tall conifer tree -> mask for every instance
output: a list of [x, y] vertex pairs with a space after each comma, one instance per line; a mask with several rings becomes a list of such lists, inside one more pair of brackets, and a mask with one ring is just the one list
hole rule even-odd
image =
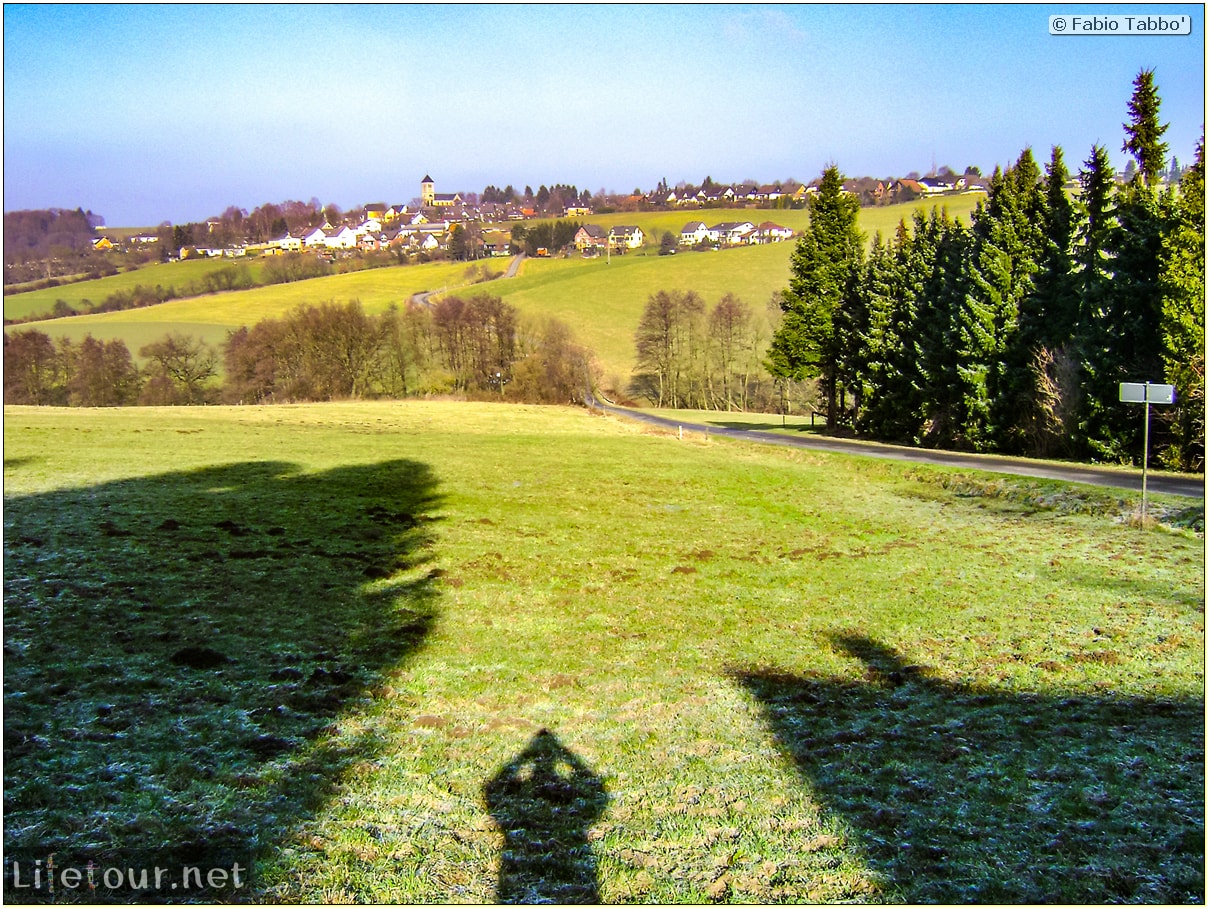
[[819, 190], [810, 200], [810, 225], [799, 239], [791, 258], [790, 286], [782, 293], [780, 302], [784, 317], [772, 340], [768, 361], [775, 374], [785, 378], [819, 378], [826, 397], [829, 427], [836, 427], [839, 418], [838, 395], [840, 390], [838, 379], [840, 347], [835, 327], [835, 314], [848, 285], [851, 274], [863, 262], [864, 238], [858, 227], [859, 200], [843, 190], [843, 178], [837, 166], [832, 165], [825, 169]]
[[1129, 153], [1136, 163], [1137, 168], [1133, 180], [1152, 185], [1160, 179], [1166, 162], [1167, 145], [1161, 140], [1169, 125], [1159, 123], [1159, 111], [1161, 103], [1155, 83], [1153, 70], [1141, 70], [1134, 80], [1134, 92], [1128, 105], [1129, 121], [1124, 126], [1126, 137], [1122, 150]]
[[1205, 334], [1205, 243], [1205, 175], [1204, 136], [1197, 145], [1195, 164], [1182, 175], [1173, 227], [1164, 239], [1160, 278], [1162, 293], [1162, 334], [1165, 381], [1177, 388], [1177, 404], [1172, 417], [1173, 444], [1164, 459], [1174, 467], [1185, 470], [1204, 470], [1206, 353]]
[[1158, 193], [1155, 184], [1166, 155], [1166, 146], [1158, 140], [1168, 127], [1159, 123], [1159, 99], [1151, 71], [1143, 71], [1135, 81], [1135, 92], [1129, 106], [1132, 121], [1125, 126], [1128, 138], [1125, 144], [1137, 163], [1137, 177], [1117, 194], [1116, 215], [1118, 229], [1108, 232], [1105, 246], [1112, 259], [1112, 287], [1103, 300], [1101, 323], [1093, 334], [1099, 342], [1091, 348], [1086, 388], [1088, 444], [1099, 458], [1116, 461], [1140, 460], [1144, 430], [1136, 416], [1118, 404], [1120, 382], [1159, 381], [1163, 374], [1161, 327], [1162, 295], [1158, 281], [1164, 234], [1170, 227], [1172, 197]]
[[1005, 422], [1007, 430], [1002, 440], [1007, 448], [1039, 456], [1067, 446], [1073, 427], [1066, 422], [1072, 416], [1077, 396], [1077, 385], [1071, 381], [1071, 340], [1078, 313], [1078, 294], [1074, 277], [1075, 206], [1065, 187], [1069, 177], [1061, 147], [1054, 146], [1046, 170], [1040, 239], [1032, 292], [1024, 295], [1019, 304], [1017, 328], [1005, 357], [1015, 376], [1015, 409]]

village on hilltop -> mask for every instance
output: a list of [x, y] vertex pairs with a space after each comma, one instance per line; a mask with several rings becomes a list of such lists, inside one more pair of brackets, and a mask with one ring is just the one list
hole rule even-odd
[[[421, 181], [420, 196], [408, 203], [373, 202], [334, 218], [316, 206], [314, 219], [307, 226], [284, 227], [267, 239], [229, 236], [221, 219], [200, 224], [204, 235], [187, 244], [171, 244], [175, 255], [238, 258], [251, 254], [267, 255], [311, 251], [330, 256], [383, 251], [436, 256], [449, 252], [456, 227], [473, 246], [475, 257], [508, 256], [517, 250], [513, 238], [499, 225], [548, 218], [583, 219], [598, 213], [590, 194], [573, 194], [565, 203], [557, 192], [539, 202], [528, 195], [522, 202], [481, 201], [477, 193], [437, 193], [434, 179], [427, 173]], [[801, 208], [818, 189], [818, 182], [714, 184], [708, 177], [702, 186], [668, 186], [663, 180], [655, 190], [608, 199], [607, 212], [672, 210]], [[975, 172], [957, 175], [945, 168], [939, 175], [893, 180], [849, 179], [843, 189], [859, 197], [863, 205], [882, 205], [940, 195], [986, 192], [987, 181]], [[773, 221], [737, 219], [712, 223], [697, 219], [687, 221], [675, 239], [676, 248], [716, 248], [779, 242], [792, 238], [794, 231]], [[572, 248], [586, 256], [627, 252], [644, 246], [650, 239], [639, 226], [582, 224], [574, 236]], [[162, 242], [164, 234], [132, 235], [125, 241], [135, 246]], [[116, 237], [102, 236], [93, 243], [99, 249], [113, 249]]]

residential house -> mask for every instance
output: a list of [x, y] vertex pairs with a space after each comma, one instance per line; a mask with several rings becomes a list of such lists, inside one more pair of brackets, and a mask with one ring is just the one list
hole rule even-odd
[[608, 236], [599, 225], [588, 224], [580, 227], [573, 238], [573, 243], [576, 249], [583, 251], [590, 249], [602, 249], [608, 244]]
[[645, 236], [641, 228], [637, 226], [618, 225], [611, 228], [608, 234], [608, 240], [613, 249], [636, 249], [643, 245]]
[[903, 178], [896, 181], [893, 186], [893, 193], [896, 198], [901, 195], [903, 190], [909, 191], [919, 196], [927, 195], [928, 191], [919, 181], [909, 178]]
[[330, 226], [310, 228], [306, 230], [301, 238], [302, 246], [309, 248], [326, 246], [326, 231], [331, 230]]
[[362, 232], [358, 229], [347, 226], [324, 231], [324, 241], [323, 245], [330, 249], [355, 249], [358, 245], [358, 239]]
[[704, 221], [689, 221], [682, 229], [679, 236], [679, 245], [691, 247], [710, 240], [710, 233]]
[[935, 194], [952, 191], [956, 188], [952, 178], [935, 176], [927, 176], [920, 178], [917, 182], [923, 187], [926, 194]]
[[760, 223], [752, 234], [751, 242], [757, 243], [781, 242], [793, 238], [793, 230], [770, 221]]
[[387, 217], [388, 208], [385, 203], [379, 202], [375, 203], [367, 204], [364, 209], [364, 219], [367, 221], [382, 221]]
[[591, 214], [591, 210], [589, 207], [578, 204], [573, 204], [566, 207], [563, 214], [567, 217], [587, 216]]
[[707, 228], [711, 239], [723, 245], [742, 245], [748, 243], [756, 225], [749, 221], [740, 222], [723, 222]]
[[384, 249], [388, 245], [386, 237], [381, 231], [367, 231], [358, 235], [356, 244], [357, 248], [366, 251], [378, 251]]
[[697, 200], [704, 205], [713, 205], [728, 204], [734, 201], [735, 196], [735, 192], [733, 188], [729, 186], [725, 187], [720, 187], [714, 186], [708, 192], [703, 188], [697, 192]]
[[102, 251], [107, 250], [112, 250], [114, 246], [113, 242], [107, 237], [101, 237], [92, 241], [92, 245], [94, 250]]
[[763, 185], [759, 188], [757, 196], [757, 201], [764, 203], [775, 202], [780, 199], [784, 192], [780, 184], [771, 184], [767, 185]]
[[754, 184], [740, 184], [733, 187], [733, 199], [737, 202], [751, 202], [758, 201], [759, 191], [759, 187]]
[[304, 241], [304, 232], [301, 231], [293, 232], [288, 231], [282, 237], [273, 239], [268, 244], [269, 248], [285, 251], [298, 251], [302, 249]]

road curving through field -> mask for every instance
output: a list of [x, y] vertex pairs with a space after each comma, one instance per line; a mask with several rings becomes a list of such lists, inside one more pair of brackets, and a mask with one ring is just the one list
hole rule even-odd
[[[589, 392], [585, 403], [602, 411], [672, 429], [682, 428], [686, 430], [755, 442], [828, 451], [852, 455], [907, 461], [931, 465], [986, 471], [1138, 491], [1142, 488], [1142, 472], [1073, 464], [1061, 464], [979, 454], [970, 454], [814, 436], [797, 438], [759, 430], [689, 423], [602, 402]], [[1150, 472], [1147, 477], [1147, 492], [1203, 499], [1205, 495], [1205, 480]]]

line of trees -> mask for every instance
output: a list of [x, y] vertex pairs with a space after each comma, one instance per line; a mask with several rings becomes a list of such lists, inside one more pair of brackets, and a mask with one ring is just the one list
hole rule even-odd
[[372, 316], [357, 301], [301, 305], [285, 315], [230, 332], [219, 350], [189, 335], [173, 333], [139, 349], [144, 365], [138, 368], [123, 340], [100, 341], [89, 335], [77, 343], [32, 329], [5, 334], [4, 399], [7, 404], [99, 406], [229, 403], [274, 403], [451, 394], [540, 403], [578, 403], [593, 380], [591, 355], [577, 343], [569, 328], [556, 320], [524, 321], [513, 307], [494, 295], [481, 294], [468, 298], [448, 297], [432, 306], [413, 304]]
[[[781, 390], [762, 367], [762, 355], [771, 333], [769, 319], [733, 294], [727, 293], [710, 308], [696, 291], [661, 290], [648, 297], [636, 334], [636, 371], [629, 391], [635, 396], [645, 398], [658, 407], [727, 410], [772, 410]], [[801, 399], [804, 389], [793, 388], [795, 399]]]
[[969, 228], [938, 210], [900, 225], [893, 238], [876, 237], [868, 254], [856, 223], [856, 201], [843, 193], [839, 168], [829, 167], [811, 204], [811, 224], [792, 254], [790, 285], [779, 298], [784, 315], [768, 351], [767, 366], [775, 376], [818, 378], [827, 403], [829, 422], [874, 438], [943, 447], [1125, 462], [1141, 458], [1143, 428], [1139, 413], [1117, 401], [1120, 381], [1156, 381], [1176, 385], [1178, 404], [1155, 413], [1164, 462], [1181, 469], [1204, 469], [1204, 419], [1204, 139], [1178, 187], [1160, 189], [1167, 154], [1152, 71], [1142, 71], [1135, 80], [1124, 147], [1136, 163], [1134, 179], [1119, 187], [1104, 147], [1094, 146], [1078, 175], [1079, 191], [1072, 197], [1065, 188], [1070, 178], [1061, 148], [1054, 148], [1044, 174], [1027, 148], [1012, 166], [992, 176], [987, 201], [975, 210]]

